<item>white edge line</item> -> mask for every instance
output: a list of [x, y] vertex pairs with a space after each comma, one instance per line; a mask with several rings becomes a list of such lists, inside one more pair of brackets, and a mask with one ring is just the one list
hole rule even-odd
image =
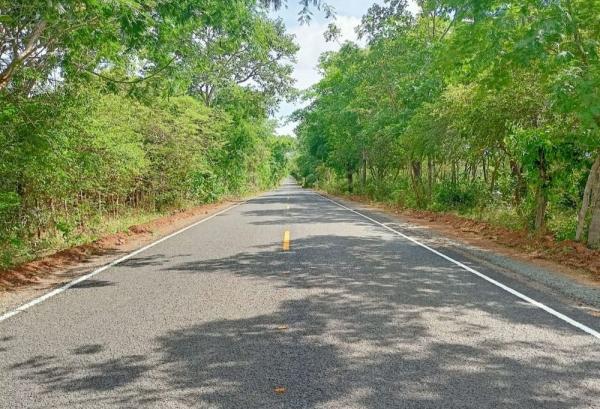
[[169, 239], [212, 219], [237, 207], [248, 202], [243, 201], [220, 211], [179, 230], [134, 251], [99, 268], [87, 274], [77, 278], [60, 287], [49, 292], [0, 316], [0, 322], [8, 319], [38, 304], [63, 292], [77, 284], [87, 280], [94, 276], [131, 258]]
[[567, 323], [579, 329], [600, 340], [600, 332], [593, 329], [567, 316], [544, 304], [529, 297], [518, 291], [513, 289], [502, 283], [489, 277], [482, 273], [448, 256], [422, 243], [417, 240], [398, 231], [376, 220], [327, 197], [317, 192], [312, 191], [316, 194], [340, 207], [358, 215], [376, 224], [397, 235], [402, 237], [423, 248], [437, 255], [471, 273], [483, 279], [515, 296], [537, 307]]

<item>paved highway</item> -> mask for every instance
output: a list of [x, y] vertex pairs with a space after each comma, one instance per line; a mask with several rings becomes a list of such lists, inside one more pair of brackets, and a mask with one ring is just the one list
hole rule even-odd
[[570, 307], [554, 297], [511, 280], [498, 271], [438, 248], [447, 259], [390, 230], [378, 214], [357, 214], [310, 191], [289, 184], [215, 216], [0, 322], [0, 408], [353, 408], [600, 408], [600, 340], [594, 336], [600, 320]]

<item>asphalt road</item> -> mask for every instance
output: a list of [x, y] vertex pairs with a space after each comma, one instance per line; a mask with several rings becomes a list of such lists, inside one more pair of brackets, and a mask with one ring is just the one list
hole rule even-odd
[[[288, 184], [189, 229], [0, 323], [0, 408], [308, 408], [600, 408], [600, 340], [428, 250], [312, 192]], [[467, 260], [457, 260], [598, 331], [600, 319], [587, 316], [547, 294], [506, 279], [488, 266], [479, 266]], [[289, 250], [285, 252], [287, 231]]]

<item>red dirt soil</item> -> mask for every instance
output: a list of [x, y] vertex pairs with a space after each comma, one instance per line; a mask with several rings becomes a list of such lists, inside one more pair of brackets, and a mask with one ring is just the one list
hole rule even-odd
[[53, 287], [60, 283], [82, 274], [82, 267], [87, 270], [133, 250], [151, 242], [161, 236], [165, 236], [209, 215], [231, 204], [233, 202], [225, 202], [218, 204], [205, 205], [182, 211], [176, 211], [170, 214], [141, 225], [131, 226], [127, 231], [106, 236], [91, 243], [67, 249], [38, 259], [4, 271], [0, 271], [0, 295], [4, 292], [12, 292], [29, 287], [41, 287], [45, 289]]
[[551, 267], [582, 282], [600, 284], [600, 251], [590, 249], [578, 242], [572, 241], [558, 241], [550, 234], [538, 238], [524, 230], [513, 230], [497, 226], [484, 222], [466, 218], [453, 214], [414, 210], [381, 204], [360, 196], [343, 197], [393, 214], [410, 223], [423, 226], [439, 232], [447, 236], [487, 249], [501, 252], [510, 256], [528, 260], [546, 267]]
[[[145, 224], [130, 227], [128, 231], [106, 236], [92, 243], [64, 250], [5, 271], [0, 271], [0, 294], [12, 295], [0, 302], [0, 308], [18, 304], [22, 300], [61, 284], [153, 241], [159, 237], [167, 235], [224, 208], [234, 202], [225, 202], [218, 204], [206, 205], [183, 211], [178, 211]], [[550, 268], [583, 283], [600, 286], [600, 251], [589, 249], [580, 243], [569, 241], [558, 242], [550, 235], [535, 239], [529, 232], [511, 230], [452, 214], [410, 210], [373, 202], [363, 197], [353, 196], [344, 198], [367, 205], [391, 213], [410, 223], [428, 228], [451, 238], [516, 258], [524, 259], [544, 267]]]

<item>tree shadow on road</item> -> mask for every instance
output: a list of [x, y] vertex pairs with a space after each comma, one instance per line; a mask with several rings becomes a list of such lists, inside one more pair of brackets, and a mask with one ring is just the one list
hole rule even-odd
[[[269, 251], [237, 254], [233, 257], [180, 264], [168, 270], [196, 274], [232, 272], [244, 278], [267, 280], [300, 299], [282, 306], [281, 320], [297, 330], [302, 342], [311, 341], [316, 352], [319, 346], [328, 346], [326, 356], [310, 355], [310, 361], [331, 362], [331, 368], [320, 368], [319, 373], [330, 373], [322, 383], [326, 389], [335, 391], [335, 398], [325, 394], [323, 401], [340, 401], [357, 394], [342, 406], [351, 407], [358, 399], [365, 408], [443, 406], [452, 406], [452, 402], [471, 407], [531, 406], [552, 407], [584, 407], [600, 398], [600, 355], [593, 339], [567, 326], [553, 317], [500, 291], [495, 287], [440, 259], [430, 257], [418, 246], [378, 237], [357, 237], [322, 235], [294, 240], [290, 254]], [[173, 335], [168, 350], [174, 350], [178, 344], [205, 345], [204, 328], [196, 327]], [[215, 348], [226, 343], [245, 343], [228, 330], [230, 326], [245, 327], [248, 321], [236, 323], [223, 322], [215, 334], [215, 323], [210, 326]], [[250, 364], [246, 356], [241, 360], [247, 368], [261, 367], [260, 357], [252, 353], [256, 360]], [[238, 383], [245, 378], [233, 370], [226, 380]], [[269, 340], [272, 348], [285, 350], [285, 341]], [[247, 341], [253, 345], [257, 340], [251, 337]], [[302, 407], [317, 407], [316, 402]], [[315, 387], [317, 397], [323, 394]]]
[[[287, 194], [268, 195], [251, 201], [249, 205], [260, 205], [250, 210], [245, 210], [242, 214], [249, 218], [251, 224], [256, 225], [279, 225], [291, 222], [295, 224], [324, 224], [351, 223], [354, 225], [369, 225], [364, 220], [351, 213], [343, 211], [330, 203], [323, 200], [319, 200], [318, 196], [310, 193]], [[269, 208], [269, 204], [273, 206]]]
[[[89, 355], [37, 357], [10, 367], [24, 380], [36, 383], [46, 395], [62, 396], [66, 394], [83, 403], [92, 394], [96, 403], [125, 407], [188, 407], [211, 408], [354, 408], [377, 409], [403, 407], [469, 407], [473, 408], [522, 407], [558, 408], [593, 407], [600, 399], [600, 354], [594, 340], [569, 328], [548, 314], [512, 298], [441, 259], [429, 259], [423, 264], [424, 253], [418, 247], [379, 237], [354, 237], [323, 235], [296, 239], [289, 254], [265, 249], [224, 258], [182, 263], [165, 267], [163, 272], [195, 275], [234, 274], [242, 287], [245, 280], [258, 280], [289, 295], [273, 313], [212, 321], [169, 330], [153, 339], [154, 352], [144, 355], [107, 356], [105, 346], [97, 346], [99, 353]], [[274, 391], [277, 387], [286, 388], [280, 395]]]

